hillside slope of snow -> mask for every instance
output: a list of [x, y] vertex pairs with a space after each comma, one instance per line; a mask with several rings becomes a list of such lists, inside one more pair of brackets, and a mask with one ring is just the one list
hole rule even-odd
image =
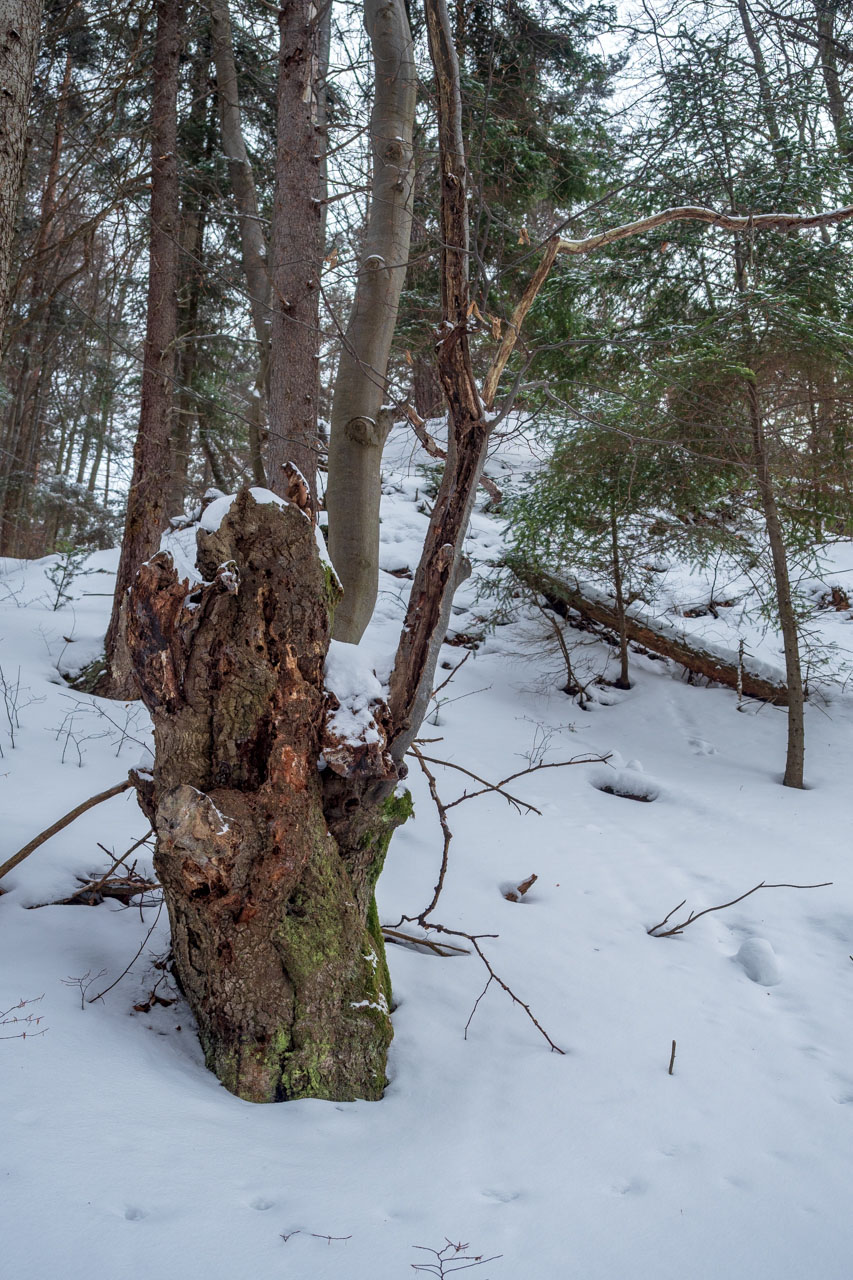
[[[187, 1008], [157, 966], [169, 949], [166, 914], [156, 905], [51, 906], [145, 834], [146, 824], [130, 793], [90, 811], [5, 877], [0, 898], [0, 1010], [37, 996], [44, 1034], [0, 1043], [4, 1119], [0, 1158], [3, 1274], [71, 1280], [222, 1280], [236, 1276], [310, 1280], [399, 1280], [448, 1240], [495, 1259], [475, 1272], [486, 1280], [587, 1280], [848, 1279], [853, 1251], [853, 875], [849, 842], [853, 702], [839, 690], [807, 708], [807, 791], [783, 790], [785, 712], [687, 683], [678, 667], [637, 656], [631, 691], [604, 688], [587, 712], [560, 692], [560, 670], [533, 615], [488, 631], [473, 579], [461, 590], [452, 632], [483, 637], [423, 726], [424, 752], [490, 780], [583, 755], [608, 761], [540, 769], [509, 784], [516, 806], [492, 790], [449, 810], [454, 835], [446, 884], [433, 918], [450, 928], [478, 935], [491, 966], [564, 1053], [555, 1053], [522, 1008], [489, 975], [475, 953], [448, 958], [389, 945], [396, 1008], [387, 1093], [381, 1103], [250, 1105], [229, 1095], [205, 1069]], [[144, 710], [73, 693], [58, 674], [93, 657], [106, 622], [115, 555], [95, 554], [62, 609], [51, 610], [47, 561], [0, 565], [2, 860], [71, 807], [151, 757]], [[405, 467], [402, 446], [386, 476], [380, 604], [369, 636], [378, 676], [396, 640], [409, 583], [395, 574], [414, 567], [425, 522], [422, 477]], [[424, 776], [413, 760], [410, 778], [417, 816], [396, 834], [379, 888], [380, 916], [391, 925], [427, 906], [436, 882], [443, 840]], [[761, 882], [831, 886], [764, 889], [664, 940], [646, 932], [684, 899], [679, 916], [729, 901]], [[501, 527], [477, 513], [469, 542], [475, 561], [500, 555]], [[479, 785], [445, 764], [430, 764], [445, 803]], [[609, 649], [596, 640], [581, 652], [589, 670], [606, 668]], [[503, 894], [535, 873], [536, 884], [516, 903]], [[446, 646], [441, 660], [455, 666], [465, 649]], [[150, 871], [150, 852], [140, 848], [138, 870]]]

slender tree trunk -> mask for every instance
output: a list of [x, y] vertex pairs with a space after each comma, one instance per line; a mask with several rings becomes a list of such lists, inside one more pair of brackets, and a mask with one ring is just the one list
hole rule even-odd
[[630, 689], [629, 668], [629, 658], [626, 611], [623, 590], [622, 572], [619, 549], [618, 526], [615, 510], [611, 508], [610, 517], [612, 566], [619, 634], [620, 656], [620, 678], [614, 683], [617, 688]]
[[167, 489], [163, 479], [168, 475], [177, 325], [177, 299], [180, 218], [177, 155], [177, 97], [183, 6], [179, 0], [156, 0], [157, 25], [153, 68], [151, 217], [147, 329], [142, 380], [140, 426], [134, 448], [134, 462], [112, 614], [106, 640], [106, 672], [97, 690], [101, 695], [123, 698], [138, 696], [125, 637], [126, 596], [140, 566], [156, 552], [163, 527]]
[[28, 506], [39, 432], [41, 427], [39, 414], [46, 371], [46, 359], [53, 327], [50, 323], [54, 307], [48, 284], [50, 271], [55, 265], [51, 258], [50, 248], [55, 236], [56, 201], [72, 67], [71, 57], [68, 53], [56, 109], [52, 144], [41, 204], [39, 227], [32, 254], [33, 264], [26, 328], [24, 332], [17, 380], [12, 426], [4, 443], [5, 452], [6, 480], [0, 531], [0, 554], [20, 554], [19, 534]]
[[788, 694], [788, 733], [786, 762], [783, 786], [802, 789], [804, 785], [804, 692], [800, 660], [798, 626], [792, 599], [785, 543], [769, 463], [758, 394], [754, 379], [747, 380], [747, 400], [755, 468], [770, 547], [777, 604], [783, 640]]
[[178, 373], [178, 392], [172, 420], [170, 447], [171, 458], [167, 515], [178, 515], [183, 512], [186, 499], [195, 405], [193, 383], [196, 365], [196, 335], [200, 302], [205, 283], [204, 243], [209, 202], [209, 195], [203, 179], [199, 182], [195, 176], [203, 173], [213, 157], [215, 124], [209, 109], [208, 79], [211, 55], [207, 38], [197, 41], [190, 80], [191, 100], [187, 133], [188, 141], [183, 161], [189, 177], [184, 179], [181, 204], [178, 312], [175, 362]]
[[753, 26], [747, 0], [737, 0], [737, 6], [742, 26], [752, 57], [757, 79], [760, 105], [770, 139], [774, 161], [781, 180], [785, 181], [789, 172], [790, 164], [778, 121], [778, 117], [763, 52], [759, 38]]
[[0, 94], [0, 344], [2, 340], [9, 301], [8, 291], [12, 247], [27, 144], [27, 121], [39, 42], [43, 0], [0, 0], [0, 82], [3, 88]]
[[267, 463], [268, 484], [273, 491], [285, 497], [289, 482], [284, 468], [291, 462], [304, 476], [316, 507], [316, 470], [318, 454], [318, 399], [319, 297], [322, 262], [322, 169], [326, 140], [318, 122], [317, 102], [323, 6], [320, 0], [285, 0], [279, 10], [280, 31], [276, 178], [271, 245], [272, 318], [270, 340], [270, 418]]
[[491, 428], [472, 367], [468, 336], [469, 314], [469, 232], [467, 194], [468, 173], [463, 140], [459, 65], [446, 0], [425, 0], [430, 54], [435, 74], [441, 160], [441, 205], [440, 209], [442, 318], [437, 337], [437, 367], [449, 410], [447, 460], [412, 589], [390, 683], [389, 703], [393, 725], [392, 756], [398, 762], [404, 758], [426, 713], [441, 645], [445, 637], [453, 596], [467, 569], [462, 549], [485, 460]]
[[835, 16], [839, 9], [837, 0], [814, 0], [817, 22], [818, 49], [830, 116], [832, 120], [839, 151], [850, 175], [853, 176], [853, 129], [838, 71], [838, 61], [835, 46]]
[[373, 162], [370, 211], [352, 311], [342, 345], [332, 403], [328, 485], [326, 499], [329, 516], [329, 550], [345, 594], [335, 614], [335, 638], [357, 644], [374, 610], [378, 588], [380, 474], [383, 447], [391, 424], [390, 415], [382, 410], [387, 384], [387, 369], [409, 253], [414, 183], [412, 139], [417, 86], [412, 40], [404, 0], [367, 0], [364, 19], [373, 50], [375, 90], [370, 132]]
[[248, 292], [250, 313], [258, 349], [258, 395], [252, 398], [250, 409], [250, 460], [255, 484], [265, 486], [266, 478], [262, 457], [261, 444], [266, 428], [266, 412], [269, 398], [270, 288], [267, 240], [259, 213], [253, 170], [244, 139], [237, 75], [234, 57], [230, 15], [227, 0], [208, 0], [211, 23], [212, 47], [216, 71], [217, 93], [223, 150], [227, 159], [231, 186], [239, 221], [242, 264]]

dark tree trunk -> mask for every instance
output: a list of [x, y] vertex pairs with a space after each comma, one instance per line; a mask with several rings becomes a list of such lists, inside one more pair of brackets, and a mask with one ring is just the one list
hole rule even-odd
[[2, 340], [8, 304], [8, 283], [13, 239], [17, 218], [17, 209], [26, 151], [28, 114], [38, 48], [42, 13], [42, 0], [0, 0], [0, 83], [4, 87], [0, 99], [0, 344]]
[[754, 380], [747, 381], [747, 397], [755, 468], [771, 554], [775, 592], [784, 649], [788, 695], [788, 731], [786, 761], [783, 785], [799, 789], [804, 787], [804, 706], [805, 698], [800, 659], [798, 626], [792, 599], [784, 535], [775, 496], [757, 390]]
[[272, 316], [270, 339], [270, 414], [267, 465], [268, 484], [273, 491], [285, 497], [288, 481], [283, 468], [290, 462], [302, 472], [314, 497], [318, 450], [318, 398], [319, 297], [323, 250], [322, 240], [323, 160], [327, 142], [318, 120], [322, 42], [322, 6], [311, 0], [285, 0], [279, 11], [280, 34], [276, 174], [271, 251]]
[[615, 511], [611, 510], [610, 517], [612, 565], [620, 650], [620, 675], [615, 684], [616, 688], [630, 689], [627, 623], [618, 535], [618, 525]]
[[28, 310], [18, 365], [15, 394], [4, 444], [4, 466], [6, 477], [0, 532], [0, 554], [22, 554], [21, 533], [28, 514], [40, 443], [43, 388], [48, 380], [48, 354], [55, 331], [55, 299], [51, 293], [51, 275], [55, 283], [57, 263], [50, 251], [56, 236], [57, 193], [72, 69], [71, 56], [66, 54], [64, 73], [56, 108], [53, 137], [41, 205], [39, 225], [32, 252], [33, 265]]
[[140, 425], [134, 448], [134, 462], [112, 614], [106, 639], [106, 672], [96, 691], [103, 696], [125, 698], [137, 696], [125, 635], [126, 596], [140, 565], [156, 553], [164, 523], [169, 468], [176, 339], [180, 217], [177, 154], [177, 97], [183, 6], [179, 0], [158, 0], [156, 38], [153, 68], [151, 218], [147, 326], [142, 380]]

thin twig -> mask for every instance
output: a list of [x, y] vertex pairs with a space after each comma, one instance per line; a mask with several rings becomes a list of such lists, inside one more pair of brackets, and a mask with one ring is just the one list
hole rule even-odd
[[[489, 934], [475, 935], [459, 930], [455, 930], [436, 923], [430, 923], [429, 928], [446, 935], [462, 937], [469, 941], [485, 966], [489, 976], [489, 981], [475, 1004], [475, 1009], [485, 994], [491, 981], [496, 982], [517, 1006], [523, 1010], [554, 1052], [564, 1055], [565, 1051], [557, 1046], [533, 1014], [528, 1004], [521, 1000], [494, 970], [479, 944], [482, 938], [495, 938], [499, 935]], [[466, 1028], [466, 1038], [471, 1019], [469, 1018]]]
[[725, 909], [740, 902], [760, 889], [790, 888], [795, 889], [812, 889], [831, 886], [834, 882], [822, 882], [818, 884], [791, 884], [787, 883], [771, 884], [761, 882], [752, 888], [734, 899], [719, 905], [707, 908], [697, 913], [691, 911], [687, 918], [665, 930], [663, 928], [672, 915], [683, 906], [686, 900], [670, 911], [663, 921], [647, 930], [647, 934], [654, 937], [666, 937], [677, 936], [690, 924], [707, 914]]
[[468, 649], [457, 665], [451, 670], [449, 675], [432, 691], [431, 697], [434, 698], [449, 684], [464, 664], [470, 657], [473, 650]]
[[492, 784], [470, 770], [455, 763], [423, 755], [422, 760], [448, 768], [454, 769], [482, 784], [482, 789], [473, 793], [465, 793], [444, 807], [448, 809], [465, 800], [491, 791], [498, 792], [503, 795], [507, 802], [520, 811], [522, 807], [541, 816], [541, 811], [534, 806], [506, 792], [501, 790], [501, 784]]
[[88, 1004], [100, 999], [110, 991], [125, 977], [141, 954], [145, 947], [159, 920], [163, 905], [163, 899], [160, 900], [155, 918], [137, 952], [127, 966], [117, 978], [114, 982], [95, 996], [88, 999]]
[[448, 865], [450, 845], [453, 837], [446, 816], [446, 807], [438, 796], [436, 779], [428, 767], [425, 758], [419, 748], [413, 744], [409, 750], [417, 760], [427, 779], [431, 796], [437, 809], [443, 836], [443, 847], [439, 874], [437, 882], [434, 888], [433, 896], [427, 908], [418, 915], [417, 922], [423, 926], [427, 916], [431, 913], [437, 904], [443, 888]]

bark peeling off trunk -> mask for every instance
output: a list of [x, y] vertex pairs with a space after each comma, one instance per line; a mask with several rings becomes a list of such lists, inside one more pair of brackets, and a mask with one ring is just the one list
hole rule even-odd
[[157, 827], [156, 863], [169, 910], [178, 977], [196, 1016], [207, 1064], [231, 1091], [251, 1101], [273, 1101], [306, 1096], [337, 1099], [378, 1098], [384, 1089], [386, 1051], [391, 1038], [388, 978], [372, 890], [396, 819], [382, 810], [362, 814], [356, 855], [331, 834], [323, 809], [323, 783], [317, 766], [326, 706], [322, 673], [338, 586], [317, 553], [312, 522], [294, 506], [260, 505], [244, 490], [215, 534], [199, 531], [198, 566], [206, 581], [195, 590], [179, 580], [168, 555], [160, 554], [142, 568], [130, 598], [128, 635], [140, 689], [155, 721], [156, 759], [153, 787], [145, 800]]

